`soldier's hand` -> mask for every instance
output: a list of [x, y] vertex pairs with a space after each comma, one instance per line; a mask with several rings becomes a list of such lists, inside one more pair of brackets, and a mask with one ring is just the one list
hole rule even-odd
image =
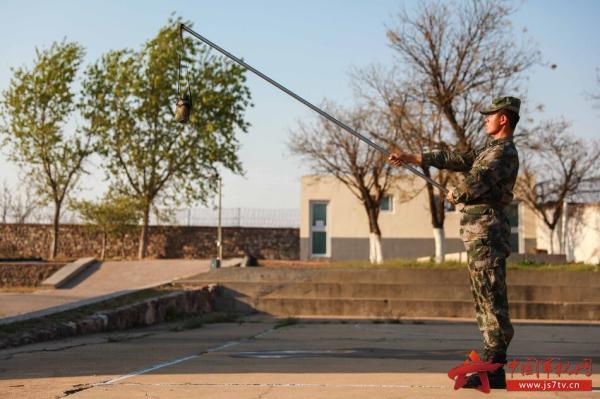
[[454, 204], [456, 204], [457, 203], [455, 195], [454, 188], [450, 187], [448, 190], [446, 197], [446, 199], [449, 203]]
[[404, 155], [403, 153], [399, 151], [394, 151], [396, 152], [393, 152], [389, 155], [388, 162], [397, 167], [400, 167], [402, 164], [402, 156]]
[[403, 152], [399, 150], [395, 150], [389, 155], [388, 161], [393, 165], [399, 167], [403, 164], [421, 164], [421, 156], [419, 155], [408, 154]]

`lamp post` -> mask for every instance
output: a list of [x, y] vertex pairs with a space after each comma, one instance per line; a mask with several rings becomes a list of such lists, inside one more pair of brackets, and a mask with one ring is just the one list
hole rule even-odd
[[218, 177], [218, 197], [217, 220], [217, 238], [216, 242], [217, 250], [216, 258], [212, 258], [210, 264], [210, 269], [216, 269], [221, 267], [222, 258], [223, 254], [222, 245], [222, 223], [221, 219], [222, 203], [222, 180], [220, 174]]
[[218, 191], [218, 215], [217, 238], [217, 260], [219, 267], [222, 260], [223, 255], [222, 234], [222, 179], [219, 174]]

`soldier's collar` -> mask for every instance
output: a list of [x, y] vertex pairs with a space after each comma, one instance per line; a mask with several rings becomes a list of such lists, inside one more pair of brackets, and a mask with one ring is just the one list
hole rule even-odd
[[491, 140], [488, 145], [488, 146], [492, 146], [497, 145], [508, 142], [513, 142], [513, 138], [511, 135], [510, 137], [506, 137], [498, 139]]

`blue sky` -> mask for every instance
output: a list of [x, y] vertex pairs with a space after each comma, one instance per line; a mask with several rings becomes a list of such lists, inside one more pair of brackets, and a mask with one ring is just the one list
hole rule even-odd
[[[87, 50], [87, 61], [92, 62], [108, 50], [127, 47], [136, 49], [162, 27], [172, 11], [194, 22], [194, 29], [317, 105], [325, 98], [347, 105], [353, 102], [348, 73], [353, 67], [363, 67], [375, 62], [388, 65], [394, 60], [385, 38], [385, 24], [393, 23], [393, 15], [404, 5], [410, 9], [414, 1], [369, 0], [237, 1], [23, 1], [3, 0], [0, 4], [0, 90], [6, 89], [10, 76], [10, 67], [31, 63], [35, 47], [45, 47], [64, 38], [80, 42]], [[600, 0], [529, 0], [524, 3], [513, 19], [516, 33], [527, 27], [529, 37], [537, 43], [545, 60], [559, 65], [554, 71], [540, 66], [531, 70], [527, 86], [530, 102], [546, 104], [545, 112], [538, 119], [563, 117], [573, 122], [572, 132], [585, 138], [599, 138], [599, 114], [584, 97], [584, 92], [596, 89], [596, 68], [600, 67], [600, 27], [596, 20], [600, 12]], [[225, 173], [223, 206], [228, 207], [271, 208], [299, 208], [300, 177], [309, 170], [287, 152], [286, 145], [289, 133], [300, 120], [314, 119], [314, 113], [260, 79], [249, 74], [249, 84], [255, 106], [247, 112], [247, 118], [252, 125], [248, 134], [241, 137], [242, 147], [240, 154], [246, 171], [245, 178]], [[92, 160], [93, 174], [84, 179], [80, 196], [90, 198], [100, 195], [104, 187], [97, 160]], [[13, 186], [19, 185], [18, 170], [2, 154], [0, 158], [0, 179]]]

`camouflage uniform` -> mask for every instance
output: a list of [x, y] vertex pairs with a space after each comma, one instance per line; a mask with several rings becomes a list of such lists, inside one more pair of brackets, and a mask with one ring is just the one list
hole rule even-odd
[[463, 203], [460, 233], [468, 254], [471, 291], [474, 299], [478, 326], [484, 338], [486, 357], [505, 360], [507, 348], [514, 334], [514, 330], [509, 317], [506, 282], [506, 259], [511, 251], [509, 242], [510, 232], [510, 223], [503, 210], [513, 199], [512, 191], [516, 180], [519, 166], [518, 154], [511, 137], [491, 141], [484, 148], [466, 153], [442, 151], [423, 154], [423, 165], [466, 173], [466, 177], [453, 191], [453, 196], [457, 203]]

